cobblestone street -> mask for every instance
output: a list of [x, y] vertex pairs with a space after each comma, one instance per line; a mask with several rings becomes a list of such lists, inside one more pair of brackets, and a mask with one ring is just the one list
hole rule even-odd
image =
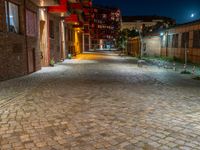
[[0, 82], [0, 150], [22, 150], [26, 149], [37, 150], [134, 150], [179, 150], [200, 149], [200, 82], [192, 79], [187, 76], [152, 66], [147, 66], [140, 68], [137, 67], [137, 62], [134, 58], [128, 57], [120, 57], [113, 53], [97, 54], [88, 54], [79, 55], [76, 59], [68, 60], [53, 67], [44, 68], [40, 71], [27, 76], [7, 81]]

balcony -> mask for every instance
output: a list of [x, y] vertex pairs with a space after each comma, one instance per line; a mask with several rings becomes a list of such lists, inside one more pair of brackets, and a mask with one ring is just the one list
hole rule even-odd
[[61, 17], [65, 17], [69, 15], [70, 14], [69, 11], [69, 6], [67, 2], [67, 0], [59, 0], [59, 5], [55, 6], [49, 6], [48, 8], [48, 12]]
[[31, 0], [32, 2], [36, 4], [36, 5], [42, 7], [53, 6], [57, 6], [61, 3], [60, 2], [59, 0]]
[[60, 5], [58, 6], [49, 6], [48, 8], [48, 12], [61, 17], [65, 17], [69, 15], [68, 9], [67, 5]]
[[66, 17], [65, 19], [66, 23], [77, 25], [79, 24], [79, 19], [77, 14], [71, 14], [71, 15]]

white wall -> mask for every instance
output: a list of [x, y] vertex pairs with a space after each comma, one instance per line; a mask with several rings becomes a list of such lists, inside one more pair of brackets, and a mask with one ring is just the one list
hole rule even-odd
[[146, 50], [143, 52], [145, 53], [149, 56], [160, 56], [161, 52], [161, 40], [159, 36], [155, 36], [151, 37], [145, 37], [143, 40], [146, 45]]

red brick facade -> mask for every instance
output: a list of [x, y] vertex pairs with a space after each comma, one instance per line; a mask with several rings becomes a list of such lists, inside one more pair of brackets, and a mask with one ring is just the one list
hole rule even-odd
[[[198, 43], [200, 43], [200, 41], [199, 37], [194, 37], [194, 32], [198, 31], [199, 33], [200, 31], [200, 21], [196, 21], [194, 22], [178, 26], [165, 31], [165, 36], [164, 34], [165, 39], [163, 38], [161, 39], [162, 43], [161, 54], [162, 56], [175, 57], [181, 60], [184, 60], [185, 54], [185, 43], [187, 43], [186, 50], [187, 48], [188, 54], [188, 60], [193, 63], [197, 63], [200, 64], [200, 46], [196, 47], [194, 44], [194, 40], [197, 40]], [[177, 35], [177, 47], [172, 44], [176, 41], [175, 40], [173, 37], [175, 35]], [[187, 39], [185, 42], [183, 39], [184, 33], [187, 33], [188, 35]]]
[[39, 55], [38, 57], [39, 52], [38, 37], [30, 37], [26, 36], [26, 30], [25, 13], [26, 9], [28, 9], [37, 13], [38, 12], [38, 8], [28, 0], [8, 0], [18, 5], [19, 11], [19, 33], [16, 33], [8, 32], [6, 21], [5, 5], [5, 1], [1, 0], [0, 3], [0, 57], [0, 80], [3, 80], [12, 78], [30, 73], [40, 69], [40, 64]]
[[[84, 40], [83, 35], [85, 31], [83, 26], [85, 19], [81, 20], [82, 13], [87, 13], [86, 8], [90, 8], [92, 4], [90, 0], [86, 0], [82, 2], [75, 1], [59, 0], [61, 1], [49, 0], [50, 1], [42, 0], [38, 1], [32, 0], [1, 0], [0, 3], [0, 72], [0, 80], [4, 80], [29, 74], [41, 69], [41, 66], [49, 66], [52, 58], [55, 63], [67, 58], [67, 54], [70, 53], [73, 55], [83, 52], [84, 46], [88, 44], [86, 40], [87, 44], [83, 44]], [[75, 23], [74, 20], [66, 21], [70, 13], [74, 13], [73, 15], [78, 17]], [[72, 8], [68, 10], [68, 2]], [[77, 9], [77, 11], [72, 12], [72, 10]], [[81, 6], [77, 8], [75, 6]]]
[[50, 55], [50, 59], [52, 59], [52, 57], [55, 61], [56, 62], [60, 61], [61, 59], [61, 54], [60, 39], [61, 41], [60, 37], [61, 39], [60, 32], [60, 18], [50, 14], [49, 17], [49, 21], [52, 21], [53, 23], [54, 38], [51, 38], [49, 35], [49, 40], [50, 44], [49, 42]]
[[[149, 56], [158, 56], [171, 57], [184, 61], [185, 57], [185, 50], [187, 50], [187, 57], [189, 62], [193, 63], [200, 64], [200, 20], [196, 20], [198, 21], [191, 22], [184, 24], [176, 26], [172, 28], [160, 31], [161, 32], [150, 33], [146, 36], [143, 37], [143, 48], [139, 48], [132, 43], [137, 42], [133, 39], [129, 39], [128, 44], [129, 44], [128, 48], [128, 52], [131, 54], [135, 53], [137, 51], [142, 49], [142, 54], [145, 54]], [[137, 40], [138, 44], [140, 43], [140, 40]]]

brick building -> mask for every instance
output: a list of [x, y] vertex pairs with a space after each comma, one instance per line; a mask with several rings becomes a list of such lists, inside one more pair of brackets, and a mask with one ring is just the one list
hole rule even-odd
[[[161, 30], [157, 32], [151, 33], [150, 33], [142, 38], [143, 42], [142, 53], [151, 56], [161, 56], [172, 57], [180, 60], [184, 60], [185, 56], [185, 49], [187, 52], [188, 60], [193, 63], [195, 63], [200, 64], [200, 20], [196, 20], [196, 21], [191, 22], [174, 26], [174, 27], [165, 30]], [[130, 39], [128, 42], [132, 47], [128, 49], [129, 53], [134, 53], [134, 51], [138, 51], [138, 47], [137, 49], [133, 44], [130, 43], [133, 43], [133, 39]], [[141, 39], [137, 41], [140, 43]], [[139, 49], [140, 53], [141, 48], [141, 46]]]
[[111, 8], [99, 6], [93, 6], [91, 14], [92, 18], [93, 18], [91, 22], [91, 49], [107, 49], [114, 48], [115, 46], [115, 39], [118, 35], [118, 33], [121, 27], [121, 13], [119, 9], [117, 8]]
[[[0, 52], [1, 50], [0, 57], [0, 80], [11, 78], [24, 75], [39, 70], [41, 67], [40, 63], [39, 48], [37, 29], [37, 22], [36, 22], [38, 14], [38, 10], [37, 6], [30, 1], [26, 0], [1, 0], [0, 3]], [[31, 22], [27, 22], [27, 19], [31, 20]]]
[[145, 26], [146, 27], [150, 27], [154, 26], [159, 23], [163, 23], [162, 24], [167, 26], [169, 25], [173, 25], [175, 24], [175, 20], [167, 17], [162, 16], [158, 16], [154, 15], [156, 16], [122, 16], [122, 19], [121, 30], [126, 29], [132, 30], [133, 29], [141, 30], [141, 28]]
[[91, 7], [91, 1], [89, 0], [78, 1], [70, 0], [1, 0], [0, 3], [0, 61], [0, 80], [8, 79], [20, 76], [34, 72], [42, 68], [40, 66], [49, 66], [50, 60], [52, 59], [56, 62], [60, 61], [66, 58], [68, 53], [76, 54], [80, 53], [84, 50], [83, 43], [88, 42], [83, 40], [84, 30], [84, 17], [82, 20], [82, 16], [84, 16], [84, 9]]
[[188, 60], [193, 63], [197, 63], [200, 64], [200, 20], [196, 20], [196, 21], [191, 22], [180, 25], [177, 25], [176, 27], [163, 31], [163, 35], [161, 37], [161, 55], [163, 56], [174, 57], [179, 59], [184, 60], [185, 54], [185, 48], [188, 52]]

